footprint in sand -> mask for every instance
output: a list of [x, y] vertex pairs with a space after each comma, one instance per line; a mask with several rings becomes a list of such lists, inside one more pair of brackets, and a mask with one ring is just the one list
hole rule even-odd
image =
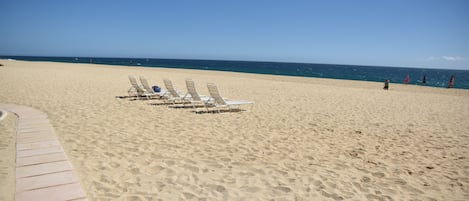
[[256, 186], [242, 186], [240, 189], [243, 191], [251, 193], [255, 193], [261, 191], [261, 188], [260, 188]]
[[111, 162], [110, 165], [112, 168], [116, 168], [120, 167], [120, 164], [116, 162]]
[[146, 168], [148, 169], [144, 172], [152, 175], [156, 175], [160, 173], [164, 168], [162, 166], [158, 165], [155, 165], [157, 166]]
[[323, 189], [325, 189], [325, 185], [320, 181], [319, 180], [315, 180], [313, 183], [313, 184], [316, 188], [317, 191], [319, 191]]
[[372, 176], [376, 177], [381, 178], [385, 177], [385, 174], [380, 172], [374, 172], [376, 173], [371, 173]]
[[326, 197], [331, 198], [335, 200], [344, 200], [344, 198], [343, 197], [338, 195], [335, 193], [329, 193], [324, 190], [321, 190], [321, 194]]
[[135, 175], [140, 173], [140, 169], [138, 168], [133, 168], [129, 170], [131, 171], [130, 172]]
[[361, 178], [361, 182], [365, 183], [369, 183], [371, 180], [372, 179], [366, 176], [364, 176]]
[[367, 194], [366, 196], [368, 200], [394, 200], [389, 196], [380, 196], [372, 194]]
[[368, 192], [370, 191], [366, 188], [362, 187], [362, 185], [361, 184], [357, 182], [354, 182], [352, 183], [355, 188], [358, 189], [359, 192]]
[[279, 194], [283, 194], [292, 192], [292, 191], [289, 187], [279, 186], [278, 187], [274, 187], [273, 189], [274, 193]]
[[170, 160], [166, 160], [162, 162], [164, 163], [162, 164], [165, 164], [167, 166], [173, 166], [175, 163], [175, 161]]
[[227, 190], [224, 186], [220, 185], [208, 185], [210, 191], [211, 189], [212, 193], [216, 193], [214, 194], [219, 193], [224, 194], [226, 196], [228, 195], [228, 191]]
[[192, 193], [188, 192], [183, 192], [183, 198], [187, 200], [189, 200], [195, 197], [196, 196]]
[[189, 164], [185, 164], [184, 163], [183, 168], [190, 171], [194, 173], [198, 173], [199, 172], [199, 168], [195, 166]]
[[129, 195], [131, 196], [127, 196], [122, 199], [125, 201], [141, 201], [148, 200], [143, 197], [144, 196], [137, 195]]
[[176, 182], [179, 184], [186, 185], [190, 183], [192, 183], [190, 182], [194, 180], [189, 176], [184, 174], [183, 175], [179, 175], [177, 178]]

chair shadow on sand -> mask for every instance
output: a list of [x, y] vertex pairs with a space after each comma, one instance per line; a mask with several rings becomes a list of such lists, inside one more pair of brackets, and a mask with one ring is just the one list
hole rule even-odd
[[170, 106], [175, 105], [173, 103], [169, 102], [156, 102], [158, 103], [152, 102], [154, 103], [150, 103], [147, 105], [156, 106]]
[[128, 99], [130, 101], [137, 101], [135, 100], [143, 101], [154, 100], [158, 100], [161, 98], [150, 97], [152, 98], [142, 99], [137, 96], [115, 96], [115, 98], [122, 99]]
[[193, 110], [190, 112], [197, 114], [213, 114], [226, 113], [239, 112], [246, 111], [248, 110], [237, 108], [229, 110], [202, 110], [196, 111], [198, 110]]
[[168, 106], [173, 109], [199, 109], [197, 110], [191, 110], [190, 112], [197, 114], [214, 114], [221, 113], [238, 112], [247, 111], [247, 110], [239, 108], [224, 109], [216, 110], [211, 110], [208, 108], [216, 108], [212, 106], [208, 107], [204, 105], [199, 105], [181, 104], [176, 104], [161, 102], [157, 102], [159, 103], [150, 103], [147, 105], [158, 106]]

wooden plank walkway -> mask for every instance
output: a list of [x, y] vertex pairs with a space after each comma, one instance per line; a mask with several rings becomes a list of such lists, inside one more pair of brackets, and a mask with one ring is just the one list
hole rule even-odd
[[80, 185], [79, 180], [73, 171], [73, 168], [57, 138], [54, 129], [51, 125], [46, 114], [38, 110], [29, 107], [11, 104], [0, 104], [0, 109], [14, 113], [18, 116], [16, 146], [16, 180], [15, 201], [41, 200], [48, 201], [83, 200], [87, 200], [86, 195]]

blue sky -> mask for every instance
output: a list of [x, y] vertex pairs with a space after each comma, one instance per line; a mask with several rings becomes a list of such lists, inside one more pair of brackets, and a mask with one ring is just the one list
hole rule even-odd
[[0, 0], [0, 55], [128, 57], [208, 59], [277, 61], [415, 67], [469, 69], [469, 0], [369, 0], [278, 1], [274, 0], [266, 1], [244, 0], [236, 1], [208, 0], [138, 1], [90, 1], [86, 0], [74, 1], [48, 1]]

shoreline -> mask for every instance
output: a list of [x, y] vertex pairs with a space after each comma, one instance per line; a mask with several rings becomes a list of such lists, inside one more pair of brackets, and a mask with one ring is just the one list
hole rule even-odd
[[[352, 81], [379, 82], [384, 82], [385, 79], [389, 79], [391, 77], [382, 77], [382, 80], [365, 80], [351, 77], [347, 78], [324, 77], [320, 77], [309, 75], [297, 75], [289, 74], [285, 72], [277, 74], [265, 72], [250, 72], [239, 70], [231, 70], [223, 68], [218, 68], [211, 66], [203, 68], [199, 64], [192, 66], [188, 66], [184, 67], [184, 64], [177, 64], [181, 66], [171, 67], [171, 64], [166, 64], [169, 66], [155, 66], [155, 64], [146, 64], [142, 65], [138, 62], [134, 62], [141, 65], [126, 65], [126, 63], [120, 63], [118, 62], [114, 64], [110, 63], [109, 64], [91, 63], [78, 63], [71, 60], [67, 62], [68, 61], [44, 61], [22, 60], [17, 61], [36, 62], [56, 62], [70, 64], [86, 64], [97, 65], [118, 66], [133, 67], [156, 68], [181, 69], [186, 70], [195, 70], [212, 71], [223, 72], [244, 73], [260, 75], [285, 76], [290, 77], [315, 78], [324, 79], [349, 80]], [[178, 60], [185, 61], [202, 61], [225, 62], [255, 63], [271, 63], [288, 64], [311, 65], [327, 65], [331, 66], [331, 68], [335, 66], [335, 64], [325, 64], [303, 63], [270, 62], [248, 61], [235, 61], [213, 60], [182, 59], [152, 59], [155, 60], [163, 60], [174, 61]], [[417, 70], [432, 71], [436, 70], [441, 71], [456, 71], [469, 72], [469, 70], [459, 69], [443, 69], [400, 67], [375, 66], [343, 65], [341, 64], [337, 66], [358, 67], [370, 67], [383, 68], [379, 70], [385, 71], [388, 69], [402, 69]], [[434, 86], [428, 83], [427, 87], [446, 88], [445, 85]], [[123, 60], [127, 58], [95, 58], [98, 59], [112, 59]], [[66, 58], [71, 59], [74, 57], [43, 57], [46, 58]], [[420, 83], [411, 83], [411, 85], [415, 85], [422, 86]], [[400, 82], [393, 82], [396, 84], [405, 84]], [[464, 88], [460, 87], [459, 89], [464, 89], [469, 90], [469, 88]], [[262, 66], [258, 66], [257, 68], [265, 68]], [[101, 61], [101, 63], [106, 63], [106, 61]], [[148, 60], [146, 59], [136, 59], [139, 60]], [[391, 80], [396, 78], [394, 76]], [[219, 64], [223, 66], [225, 64]], [[420, 72], [424, 74], [426, 72]], [[379, 76], [378, 74], [373, 76]], [[128, 64], [133, 64], [132, 62]], [[292, 68], [294, 66], [289, 66]], [[464, 86], [468, 84], [463, 84]], [[131, 61], [132, 59], [128, 58]], [[442, 81], [446, 82], [447, 80]]]
[[[67, 65], [69, 64], [73, 65], [96, 66], [117, 68], [144, 69], [158, 69], [164, 72], [170, 72], [175, 71], [188, 72], [201, 75], [208, 73], [208, 74], [221, 73], [219, 74], [233, 75], [241, 77], [258, 78], [273, 81], [271, 80], [304, 83], [310, 83], [326, 85], [347, 87], [348, 82], [354, 83], [353, 88], [356, 85], [366, 88], [373, 84], [379, 88], [378, 85], [381, 85], [381, 90], [384, 84], [384, 80], [382, 82], [367, 80], [355, 80], [335, 78], [311, 77], [288, 75], [264, 74], [260, 73], [238, 72], [234, 71], [212, 70], [194, 69], [170, 67], [133, 66], [105, 64], [83, 63], [56, 62], [44, 61], [33, 61], [11, 60], [16, 63], [16, 61], [30, 63], [54, 63]], [[404, 87], [408, 87], [413, 88], [408, 91], [419, 91], [412, 87], [416, 87], [423, 90], [422, 92], [428, 91], [432, 91], [433, 89], [440, 90], [439, 93], [447, 93], [444, 91], [460, 90], [465, 91], [469, 91], [469, 89], [461, 88], [450, 88], [433, 86], [414, 84], [395, 83], [391, 82], [390, 85], [390, 90], [392, 90], [393, 86], [398, 86], [399, 91], [405, 89]], [[158, 83], [162, 83], [163, 78], [159, 78]], [[459, 94], [452, 92], [447, 92], [450, 94]], [[431, 90], [424, 90], [427, 88]]]
[[[469, 179], [465, 167], [469, 166], [469, 146], [469, 128], [463, 124], [469, 115], [469, 90], [398, 85], [391, 83], [389, 92], [382, 90], [384, 83], [329, 79], [166, 68], [146, 68], [105, 65], [46, 62], [2, 61], [0, 72], [0, 102], [27, 105], [47, 113], [60, 141], [76, 170], [89, 199], [94, 200], [118, 199], [123, 200], [160, 198], [165, 199], [205, 199], [209, 200], [250, 198], [259, 200], [278, 199], [290, 200], [297, 198], [305, 200], [318, 199], [427, 199], [456, 200], [469, 198]], [[205, 84], [210, 81], [216, 83], [223, 97], [255, 101], [251, 110], [240, 112], [198, 115], [188, 110], [149, 105], [157, 101], [131, 101], [114, 97], [126, 94], [129, 87], [128, 75], [145, 76], [151, 85], [162, 85], [163, 77], [172, 80], [176, 88], [185, 92], [184, 79], [192, 77], [200, 94], [208, 94]]]

